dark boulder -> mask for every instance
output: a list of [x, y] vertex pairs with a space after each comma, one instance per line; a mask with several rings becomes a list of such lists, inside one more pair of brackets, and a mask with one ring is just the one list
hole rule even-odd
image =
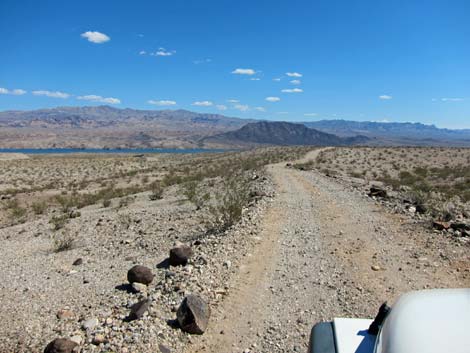
[[151, 283], [154, 277], [154, 276], [151, 270], [147, 267], [140, 265], [136, 265], [130, 269], [127, 274], [127, 278], [130, 283], [136, 283], [134, 282], [141, 283], [147, 285]]
[[193, 254], [192, 248], [189, 246], [182, 244], [171, 249], [170, 251], [169, 258], [169, 262], [171, 266], [175, 266], [186, 265], [189, 259]]
[[56, 338], [48, 344], [44, 350], [44, 353], [72, 353], [74, 349], [77, 345], [77, 343], [68, 339], [62, 338]]
[[204, 300], [199, 297], [195, 295], [189, 295], [183, 299], [183, 300], [177, 311], [177, 319], [180, 326], [182, 330], [188, 333], [193, 334], [203, 334], [207, 327], [209, 321], [210, 315], [210, 307]]
[[434, 221], [433, 224], [433, 228], [439, 230], [446, 230], [450, 228], [450, 224], [449, 222], [439, 221]]
[[387, 191], [384, 189], [376, 186], [372, 186], [371, 188], [370, 186], [370, 190], [368, 194], [371, 197], [387, 198]]
[[148, 309], [150, 305], [150, 299], [147, 298], [142, 300], [135, 304], [131, 307], [131, 311], [128, 318], [130, 321], [140, 319], [145, 313]]

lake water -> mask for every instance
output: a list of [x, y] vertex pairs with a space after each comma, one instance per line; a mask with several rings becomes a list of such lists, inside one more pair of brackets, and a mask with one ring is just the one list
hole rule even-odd
[[127, 148], [119, 149], [86, 149], [64, 148], [40, 149], [4, 149], [0, 148], [0, 153], [12, 153], [35, 154], [60, 154], [83, 153], [105, 153], [114, 154], [118, 153], [123, 154], [138, 154], [161, 153], [181, 154], [186, 153], [207, 153], [222, 152], [226, 152], [229, 150], [215, 149], [157, 149], [147, 148], [125, 149]]

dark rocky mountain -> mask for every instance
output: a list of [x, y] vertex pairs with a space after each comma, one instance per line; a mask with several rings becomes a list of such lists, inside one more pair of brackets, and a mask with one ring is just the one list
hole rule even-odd
[[438, 128], [434, 125], [428, 125], [420, 123], [397, 123], [348, 121], [344, 120], [323, 120], [314, 122], [305, 122], [305, 126], [325, 132], [335, 134], [339, 136], [349, 136], [362, 135], [370, 137], [383, 144], [400, 144], [423, 145], [445, 144], [464, 145], [470, 145], [470, 129], [455, 130]]
[[249, 123], [237, 130], [205, 138], [203, 142], [224, 142], [230, 144], [239, 146], [244, 145], [305, 145], [334, 146], [360, 144], [366, 144], [370, 139], [364, 136], [342, 137], [309, 128], [302, 124], [295, 123], [259, 121], [261, 122]]

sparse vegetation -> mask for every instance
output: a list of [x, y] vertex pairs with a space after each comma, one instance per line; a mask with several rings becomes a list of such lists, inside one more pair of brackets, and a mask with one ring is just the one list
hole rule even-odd
[[331, 176], [332, 172], [331, 165], [337, 166], [333, 172], [346, 176], [364, 179], [368, 181], [380, 181], [398, 191], [405, 192], [410, 200], [422, 206], [436, 218], [447, 219], [461, 213], [470, 208], [470, 169], [469, 165], [470, 157], [470, 149], [460, 148], [403, 148], [336, 148], [321, 152], [316, 161], [316, 168]]
[[218, 231], [222, 231], [230, 227], [241, 219], [244, 206], [245, 208], [249, 200], [249, 183], [246, 177], [242, 175], [236, 175], [228, 178], [223, 181], [221, 189], [215, 192], [213, 196], [213, 204], [209, 208], [212, 217], [211, 221], [213, 229]]
[[72, 233], [72, 232], [67, 229], [64, 229], [60, 232], [54, 232], [52, 236], [53, 244], [53, 251], [57, 253], [57, 252], [61, 252], [70, 250], [74, 247], [75, 237]]

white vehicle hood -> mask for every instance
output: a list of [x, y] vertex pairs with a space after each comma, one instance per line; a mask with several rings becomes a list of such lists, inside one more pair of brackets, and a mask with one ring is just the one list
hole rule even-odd
[[367, 334], [367, 331], [373, 320], [367, 319], [334, 318], [333, 323], [335, 337], [336, 349], [337, 353], [373, 353], [376, 336]]

